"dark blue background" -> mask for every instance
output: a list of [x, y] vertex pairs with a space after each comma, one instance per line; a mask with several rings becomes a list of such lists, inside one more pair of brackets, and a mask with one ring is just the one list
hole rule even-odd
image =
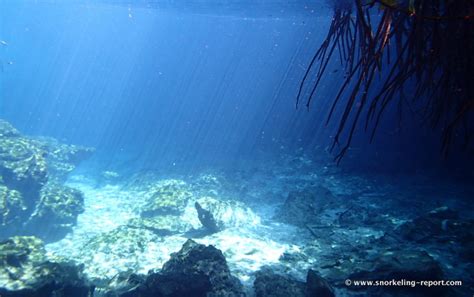
[[[333, 93], [341, 81], [340, 65], [332, 65], [310, 110], [295, 109], [295, 96], [306, 66], [328, 30], [331, 13], [323, 4], [297, 2], [262, 2], [258, 5], [244, 2], [217, 2], [205, 5], [199, 2], [159, 2], [152, 4], [129, 5], [123, 0], [120, 5], [94, 1], [2, 1], [0, 9], [0, 39], [8, 44], [0, 47], [1, 76], [0, 117], [6, 119], [26, 134], [52, 136], [66, 142], [97, 147], [96, 159], [109, 166], [154, 167], [230, 164], [262, 154], [269, 156], [302, 148], [328, 162], [332, 162], [332, 156], [326, 152], [334, 134], [336, 122], [324, 123]], [[374, 144], [368, 145], [367, 134], [359, 130], [350, 152], [341, 165], [364, 170], [418, 171], [440, 169], [448, 172], [470, 170], [466, 154], [454, 154], [446, 162], [440, 154], [439, 135], [426, 127], [420, 128], [419, 119], [405, 112], [403, 124], [399, 130], [395, 105], [390, 107]]]

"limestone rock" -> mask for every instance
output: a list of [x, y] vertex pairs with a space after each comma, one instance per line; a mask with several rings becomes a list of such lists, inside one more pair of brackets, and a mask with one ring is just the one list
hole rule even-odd
[[327, 189], [321, 186], [314, 186], [316, 187], [311, 187], [301, 190], [290, 192], [284, 204], [277, 212], [275, 219], [282, 222], [302, 227], [309, 223], [313, 223], [317, 220], [320, 213], [320, 208], [329, 201], [334, 200], [333, 194]]
[[23, 223], [24, 218], [27, 213], [28, 209], [26, 205], [26, 202], [20, 192], [16, 190], [11, 190], [7, 187], [0, 183], [0, 230], [8, 236], [17, 232], [18, 227]]
[[48, 183], [41, 191], [40, 195], [41, 197], [34, 212], [27, 223], [26, 228], [29, 232], [45, 239], [45, 241], [52, 241], [59, 240], [67, 234], [77, 222], [77, 216], [84, 211], [84, 198], [82, 193], [78, 190], [65, 186], [54, 183]]
[[188, 201], [193, 196], [188, 186], [184, 181], [178, 180], [170, 179], [161, 181], [152, 187], [148, 192], [146, 202], [141, 208], [141, 217], [151, 217], [161, 215], [178, 215], [182, 213]]
[[231, 275], [224, 256], [221, 251], [214, 247], [198, 244], [191, 240], [187, 240], [179, 252], [172, 254], [171, 259], [165, 263], [161, 272], [164, 275], [204, 275], [208, 278], [211, 285], [211, 289], [207, 296], [229, 296], [243, 296], [243, 289], [238, 279]]
[[[413, 250], [395, 250], [388, 251], [374, 258], [366, 264], [367, 269], [360, 266], [354, 266], [355, 272], [348, 273], [347, 278], [353, 280], [401, 280], [403, 279], [412, 281], [433, 280], [443, 280], [443, 273], [441, 267], [438, 262], [425, 251]], [[350, 286], [349, 289], [356, 290], [365, 290], [373, 296], [379, 296], [383, 293], [389, 296], [405, 293], [420, 294], [414, 296], [445, 296], [447, 287], [426, 287], [418, 286], [414, 288], [407, 286], [373, 287], [365, 287], [361, 288]]]
[[164, 264], [162, 270], [158, 272], [150, 272], [144, 281], [139, 277], [126, 277], [122, 279], [121, 284], [109, 292], [108, 296], [131, 297], [143, 297], [147, 296], [162, 297], [176, 297], [180, 296], [197, 297], [244, 297], [243, 289], [238, 279], [231, 275], [225, 259], [221, 251], [212, 246], [207, 246], [199, 244], [191, 240], [187, 240], [178, 253], [173, 253], [170, 260]]
[[13, 235], [33, 235], [38, 236], [47, 241], [53, 241], [62, 238], [76, 222], [77, 215], [83, 211], [83, 201], [82, 194], [76, 190], [63, 186], [61, 181], [74, 167], [77, 162], [90, 155], [92, 149], [70, 145], [62, 144], [52, 139], [35, 139], [22, 135], [7, 122], [0, 120], [0, 238], [7, 238]]
[[54, 262], [47, 259], [42, 241], [34, 237], [14, 237], [0, 243], [0, 296], [19, 297], [39, 297], [46, 296], [69, 297], [85, 297], [92, 296], [93, 291], [93, 287], [88, 284], [82, 274], [82, 269], [70, 263], [58, 262]]
[[34, 139], [38, 147], [47, 152], [46, 159], [48, 166], [48, 174], [50, 179], [53, 178], [60, 181], [65, 181], [69, 173], [81, 162], [89, 158], [94, 153], [95, 149], [93, 148], [69, 144], [60, 143], [60, 142], [53, 138], [47, 137], [39, 137]]
[[296, 297], [306, 297], [306, 287], [304, 282], [298, 281], [282, 275], [276, 274], [269, 268], [264, 268], [256, 273], [256, 277], [254, 283], [254, 288], [256, 297], [285, 297], [289, 296]]
[[217, 228], [221, 230], [232, 227], [236, 227], [254, 225], [260, 224], [260, 217], [254, 213], [251, 209], [240, 202], [231, 200], [220, 200], [210, 197], [203, 197], [189, 202], [182, 217], [182, 220], [189, 223], [193, 228], [197, 229], [202, 227], [202, 223], [200, 222], [196, 208], [194, 203], [198, 202], [200, 206], [211, 214], [215, 221]]

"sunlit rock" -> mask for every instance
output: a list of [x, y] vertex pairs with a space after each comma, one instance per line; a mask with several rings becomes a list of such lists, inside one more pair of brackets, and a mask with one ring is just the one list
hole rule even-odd
[[64, 236], [76, 222], [77, 215], [83, 211], [83, 199], [81, 193], [62, 185], [61, 181], [74, 167], [76, 163], [90, 155], [93, 150], [91, 149], [62, 144], [52, 139], [35, 139], [22, 135], [7, 122], [0, 120], [0, 238], [6, 238], [13, 235], [36, 235], [47, 241], [57, 240]]
[[48, 165], [48, 174], [50, 179], [53, 178], [61, 181], [65, 181], [69, 173], [74, 170], [79, 163], [89, 158], [93, 154], [95, 150], [94, 148], [62, 143], [53, 138], [47, 137], [37, 137], [35, 140], [38, 146], [47, 152], [46, 157]]
[[41, 198], [34, 212], [26, 224], [26, 229], [35, 234], [44, 238], [48, 241], [52, 241], [60, 239], [70, 232], [77, 221], [77, 216], [84, 211], [84, 200], [83, 195], [79, 190], [58, 184], [54, 183], [47, 183], [42, 189], [40, 193]]
[[233, 200], [220, 200], [210, 197], [203, 197], [189, 202], [185, 209], [182, 220], [190, 224], [193, 228], [198, 229], [202, 227], [202, 224], [199, 219], [195, 205], [195, 202], [198, 202], [202, 208], [210, 212], [215, 220], [218, 228], [221, 230], [231, 227], [250, 226], [255, 226], [260, 224], [260, 217], [254, 213], [251, 209], [240, 202]]
[[20, 132], [15, 128], [8, 122], [4, 120], [0, 119], [0, 137], [11, 137], [20, 136]]
[[163, 180], [157, 183], [150, 189], [146, 195], [147, 196], [145, 204], [140, 208], [142, 217], [150, 217], [158, 215], [178, 215], [182, 213], [189, 199], [193, 196], [188, 184], [180, 180], [170, 179], [168, 180]]
[[89, 277], [95, 280], [102, 280], [110, 279], [121, 272], [132, 271], [142, 274], [146, 274], [150, 269], [159, 269], [168, 260], [171, 253], [178, 251], [186, 239], [179, 236], [168, 236], [164, 237], [156, 232], [142, 228], [136, 228], [128, 226], [121, 226], [111, 231], [102, 233], [95, 236], [81, 246], [80, 250], [76, 257], [85, 265], [85, 271]]
[[180, 251], [171, 255], [171, 259], [165, 263], [161, 272], [164, 275], [198, 275], [203, 274], [208, 277], [211, 286], [207, 296], [243, 296], [243, 289], [238, 279], [231, 275], [225, 258], [221, 251], [212, 246], [207, 246], [199, 244], [189, 239], [183, 246]]
[[82, 268], [69, 263], [52, 261], [46, 257], [44, 247], [42, 241], [34, 237], [13, 237], [0, 243], [0, 296], [24, 296], [37, 297], [46, 296], [69, 297], [83, 297], [90, 296], [94, 288], [89, 285], [82, 275]]
[[25, 198], [29, 201], [35, 200], [41, 188], [47, 182], [47, 174], [46, 151], [37, 146], [35, 142], [27, 138], [19, 136], [10, 136], [12, 137], [0, 136], [0, 176], [2, 176], [3, 181], [9, 188], [18, 190], [24, 194]]
[[19, 227], [23, 223], [22, 221], [26, 214], [28, 209], [22, 195], [19, 191], [15, 190], [11, 190], [0, 182], [0, 229], [8, 238], [8, 235], [16, 233], [16, 232]]

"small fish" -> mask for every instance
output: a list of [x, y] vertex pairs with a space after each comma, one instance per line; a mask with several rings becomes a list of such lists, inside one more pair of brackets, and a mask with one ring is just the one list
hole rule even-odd
[[8, 44], [6, 41], [2, 40], [0, 40], [0, 45], [5, 46], [9, 45]]

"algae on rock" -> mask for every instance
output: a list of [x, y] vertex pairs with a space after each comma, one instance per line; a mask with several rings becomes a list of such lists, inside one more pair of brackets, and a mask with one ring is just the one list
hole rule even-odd
[[182, 213], [188, 201], [193, 195], [188, 184], [181, 180], [170, 179], [168, 180], [164, 180], [151, 187], [148, 193], [147, 201], [143, 207], [141, 213], [142, 217], [151, 217], [159, 215], [169, 215], [171, 214], [178, 215]]
[[69, 297], [84, 297], [91, 296], [93, 290], [93, 286], [89, 285], [82, 273], [82, 268], [71, 263], [53, 261], [47, 257], [42, 240], [35, 237], [25, 237], [17, 236], [4, 241], [0, 243], [0, 296], [28, 296], [35, 297], [46, 296]]
[[53, 241], [62, 238], [76, 222], [77, 215], [82, 212], [84, 203], [82, 195], [79, 191], [67, 187], [62, 184], [70, 171], [74, 169], [77, 163], [91, 154], [93, 149], [59, 143], [55, 140], [48, 138], [34, 138], [24, 136], [10, 124], [4, 120], [0, 120], [0, 239], [15, 235], [36, 235], [47, 241]]

